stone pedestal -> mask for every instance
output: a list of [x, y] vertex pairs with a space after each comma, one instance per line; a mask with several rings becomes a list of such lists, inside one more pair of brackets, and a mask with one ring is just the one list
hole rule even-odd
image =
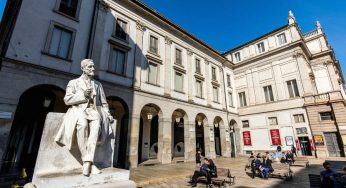
[[38, 188], [43, 187], [88, 187], [102, 184], [105, 185], [116, 183], [123, 184], [125, 185], [120, 187], [135, 187], [134, 182], [129, 181], [129, 171], [127, 170], [113, 168], [113, 162], [115, 134], [115, 123], [112, 124], [113, 134], [109, 135], [108, 137], [102, 145], [98, 145], [96, 150], [95, 161], [96, 166], [101, 170], [102, 174], [90, 174], [90, 177], [86, 177], [82, 175], [82, 162], [80, 158], [80, 154], [78, 148], [74, 148], [70, 151], [66, 148], [59, 145], [54, 141], [55, 136], [57, 133], [63, 119], [64, 113], [49, 113], [46, 118], [45, 124], [41, 140], [40, 147], [35, 167], [32, 183]]

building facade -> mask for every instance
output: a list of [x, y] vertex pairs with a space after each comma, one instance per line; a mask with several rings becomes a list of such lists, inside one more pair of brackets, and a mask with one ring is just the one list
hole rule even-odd
[[[116, 168], [133, 168], [143, 164], [168, 163], [194, 160], [197, 148], [207, 157], [214, 158], [218, 156], [231, 157], [251, 151], [275, 150], [277, 145], [282, 145], [286, 151], [293, 145], [300, 147], [301, 154], [312, 155], [317, 148], [318, 155], [332, 156], [329, 147], [330, 132], [334, 132], [340, 142], [345, 110], [342, 72], [320, 28], [317, 33], [306, 35], [302, 34], [292, 14], [289, 18], [289, 24], [229, 52], [221, 54], [192, 35], [139, 1], [134, 0], [124, 1], [99, 0], [94, 2], [75, 0], [28, 0], [24, 1], [18, 0], [7, 3], [1, 28], [2, 37], [0, 41], [1, 46], [0, 97], [0, 153], [2, 164], [17, 165], [33, 170], [35, 163], [46, 114], [50, 112], [65, 112], [67, 108], [63, 103], [63, 99], [67, 82], [80, 74], [80, 60], [87, 58], [94, 59], [97, 78], [103, 83], [111, 111], [117, 122], [115, 153], [114, 159]], [[313, 118], [319, 112], [326, 120], [329, 111], [334, 119], [324, 121], [329, 130], [320, 129], [321, 123]], [[317, 144], [313, 138], [321, 134], [326, 145]], [[325, 87], [325, 79], [319, 79], [327, 75], [330, 85]]]

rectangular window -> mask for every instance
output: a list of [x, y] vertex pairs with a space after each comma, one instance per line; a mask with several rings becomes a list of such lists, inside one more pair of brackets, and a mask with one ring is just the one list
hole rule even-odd
[[240, 52], [238, 52], [234, 54], [235, 60], [235, 62], [237, 62], [241, 61], [241, 57]]
[[109, 65], [109, 70], [115, 73], [123, 75], [125, 74], [126, 54], [126, 52], [118, 49], [117, 48], [113, 48], [111, 54], [112, 52], [111, 57]]
[[302, 114], [297, 114], [293, 115], [294, 117], [295, 124], [296, 123], [301, 123], [305, 122], [304, 115]]
[[180, 73], [176, 72], [175, 75], [175, 90], [181, 92], [183, 92], [183, 75]]
[[280, 34], [277, 36], [279, 44], [280, 45], [285, 44], [287, 42], [286, 37], [284, 33], [283, 33], [281, 34]]
[[214, 85], [213, 90], [213, 98], [214, 102], [219, 102], [219, 98], [218, 87], [215, 87]]
[[289, 95], [290, 98], [298, 97], [300, 96], [299, 93], [297, 85], [296, 80], [291, 80], [286, 82], [287, 84]]
[[268, 102], [274, 101], [273, 93], [272, 91], [272, 87], [270, 86], [265, 86], [264, 88], [263, 86], [265, 97], [265, 101]]
[[229, 106], [233, 106], [233, 96], [231, 92], [228, 92]]
[[54, 26], [54, 28], [52, 34], [48, 52], [49, 54], [60, 57], [66, 59], [68, 59], [70, 53], [70, 49], [72, 38], [72, 33], [74, 32], [65, 29], [58, 26]]
[[151, 84], [158, 85], [158, 65], [153, 63], [149, 62], [148, 80], [149, 83]]
[[201, 74], [201, 68], [200, 61], [201, 60], [197, 59], [195, 60], [196, 72], [197, 73]]
[[175, 52], [175, 63], [181, 65], [182, 65], [182, 54], [180, 49], [176, 49]]
[[257, 44], [258, 51], [259, 53], [263, 53], [265, 50], [264, 43], [262, 42]]
[[240, 107], [242, 107], [247, 106], [245, 92], [240, 92], [241, 93], [238, 93], [239, 99], [240, 105], [239, 103]]
[[201, 81], [197, 80], [196, 83], [196, 96], [200, 98], [204, 97], [202, 95], [202, 90], [203, 92], [202, 87], [203, 86]]
[[243, 128], [249, 128], [249, 120], [243, 120], [242, 122]]
[[332, 112], [320, 112], [320, 116], [321, 120], [334, 120], [334, 118]]
[[119, 38], [123, 40], [126, 40], [127, 38], [127, 23], [125, 21], [118, 19], [116, 21], [115, 35], [118, 39]]
[[78, 0], [61, 0], [60, 3], [58, 11], [72, 17], [76, 17], [77, 8], [78, 4]]
[[150, 46], [149, 51], [153, 53], [158, 54], [158, 39], [156, 37], [152, 36], [150, 36]]
[[231, 79], [229, 74], [227, 74], [226, 78], [227, 76], [227, 86], [230, 87], [231, 87]]
[[269, 125], [278, 125], [277, 117], [270, 117], [268, 118], [269, 122]]
[[216, 80], [216, 68], [214, 67], [212, 67], [212, 80]]

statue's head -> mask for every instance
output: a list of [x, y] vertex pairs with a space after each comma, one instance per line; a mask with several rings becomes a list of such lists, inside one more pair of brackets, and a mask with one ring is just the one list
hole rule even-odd
[[94, 70], [94, 63], [92, 59], [85, 59], [81, 61], [81, 68], [83, 72], [83, 74], [84, 74], [90, 77], [94, 76], [95, 73], [94, 72], [95, 68]]

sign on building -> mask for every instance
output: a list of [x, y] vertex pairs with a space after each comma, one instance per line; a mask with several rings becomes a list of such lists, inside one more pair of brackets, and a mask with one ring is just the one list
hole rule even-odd
[[244, 131], [243, 134], [243, 139], [244, 145], [252, 145], [251, 140], [251, 138], [250, 131]]

